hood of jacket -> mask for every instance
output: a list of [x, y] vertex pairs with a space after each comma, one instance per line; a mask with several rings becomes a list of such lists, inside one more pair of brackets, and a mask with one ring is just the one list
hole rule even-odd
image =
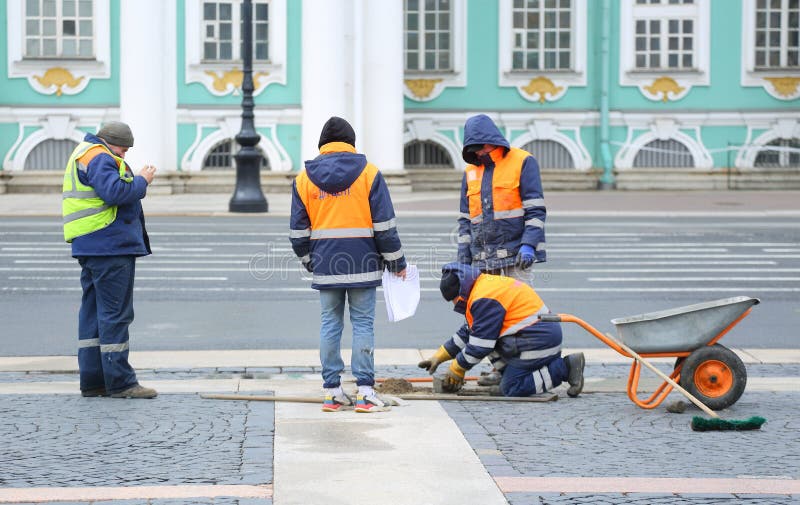
[[344, 142], [332, 142], [321, 146], [319, 155], [314, 159], [305, 162], [306, 172], [310, 180], [322, 190], [332, 194], [340, 192], [350, 187], [363, 171], [367, 163], [366, 155], [356, 153], [354, 147]]
[[510, 149], [510, 144], [502, 134], [491, 118], [484, 114], [480, 114], [469, 118], [466, 122], [464, 129], [463, 146], [489, 144], [506, 148], [506, 150]]
[[482, 272], [478, 268], [462, 263], [456, 262], [452, 262], [442, 266], [442, 274], [451, 272], [457, 275], [459, 280], [459, 294], [456, 303], [454, 307], [454, 311], [464, 314], [466, 313], [466, 302], [473, 288], [475, 282]]

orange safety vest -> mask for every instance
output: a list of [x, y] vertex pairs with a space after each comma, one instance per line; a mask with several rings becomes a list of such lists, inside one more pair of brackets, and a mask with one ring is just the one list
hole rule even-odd
[[[514, 147], [503, 157], [503, 148], [498, 148], [489, 153], [495, 164], [492, 180], [492, 208], [494, 212], [494, 219], [501, 219], [525, 216], [520, 194], [519, 187], [521, 172], [524, 161], [530, 154], [523, 150]], [[469, 206], [470, 218], [473, 222], [480, 222], [482, 213], [481, 190], [484, 171], [484, 166], [466, 165], [467, 194]]]
[[537, 322], [539, 314], [545, 314], [550, 311], [535, 290], [528, 285], [514, 278], [487, 274], [481, 274], [477, 278], [469, 295], [467, 302], [466, 318], [470, 329], [473, 325], [473, 316], [471, 312], [472, 303], [480, 299], [491, 299], [500, 303], [506, 311], [500, 336], [511, 335]]

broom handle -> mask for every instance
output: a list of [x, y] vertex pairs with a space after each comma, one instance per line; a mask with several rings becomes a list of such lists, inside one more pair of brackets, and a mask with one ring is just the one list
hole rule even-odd
[[721, 418], [718, 414], [712, 410], [668, 376], [662, 372], [627, 346], [610, 335], [606, 332], [606, 336], [619, 346], [638, 361], [643, 364], [681, 393], [707, 414], [714, 418]]

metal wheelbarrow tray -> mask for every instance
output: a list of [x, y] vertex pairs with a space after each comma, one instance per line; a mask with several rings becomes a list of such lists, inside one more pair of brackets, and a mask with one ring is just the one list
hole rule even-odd
[[[759, 299], [743, 296], [738, 296], [611, 320], [616, 328], [621, 342], [643, 357], [675, 357], [676, 361], [670, 377], [712, 409], [721, 410], [733, 404], [739, 399], [745, 388], [747, 375], [744, 363], [734, 352], [717, 342], [749, 313], [754, 305], [760, 303]], [[631, 365], [627, 387], [628, 396], [637, 405], [648, 410], [660, 405], [673, 388], [665, 380], [648, 399], [641, 399], [637, 396], [641, 365], [635, 358]], [[609, 335], [605, 335], [578, 317], [568, 314], [550, 314], [539, 317], [543, 320], [576, 323], [622, 355], [632, 357]]]

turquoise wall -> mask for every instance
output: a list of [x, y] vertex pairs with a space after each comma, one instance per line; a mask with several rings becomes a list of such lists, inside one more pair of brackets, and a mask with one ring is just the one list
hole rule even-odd
[[[301, 25], [302, 21], [301, 2], [294, 0], [287, 0], [287, 49], [286, 60], [287, 84], [269, 84], [261, 93], [254, 97], [256, 105], [299, 105], [301, 101]], [[239, 106], [242, 100], [241, 95], [232, 94], [220, 97], [212, 94], [200, 83], [186, 84], [184, 51], [185, 43], [185, 0], [178, 0], [177, 11], [176, 41], [178, 50], [177, 59], [177, 88], [178, 106], [206, 105], [225, 106]]]
[[[29, 84], [27, 78], [8, 78], [8, 51], [6, 29], [0, 31], [0, 105], [29, 106], [118, 106], [120, 101], [119, 86], [119, 25], [120, 11], [119, 0], [111, 0], [110, 9], [111, 22], [110, 31], [111, 53], [111, 78], [103, 79], [92, 78], [86, 88], [81, 92], [75, 95], [43, 95], [33, 90]], [[0, 26], [7, 27], [7, 0], [0, 0]]]

